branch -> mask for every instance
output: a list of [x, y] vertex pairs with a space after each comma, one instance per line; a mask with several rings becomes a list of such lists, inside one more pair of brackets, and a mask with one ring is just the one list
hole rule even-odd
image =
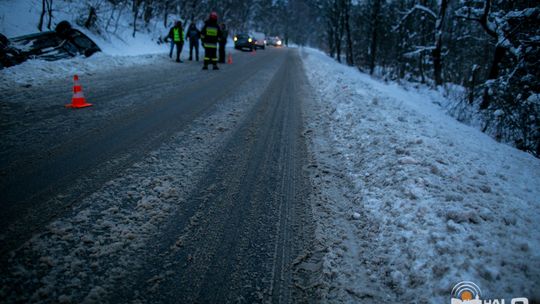
[[414, 6], [408, 11], [405, 14], [396, 26], [393, 27], [392, 30], [395, 31], [400, 28], [403, 22], [411, 15], [417, 10], [423, 12], [427, 14], [435, 19], [437, 19], [437, 15], [430, 9], [425, 6], [417, 4]]
[[424, 53], [428, 53], [432, 52], [435, 48], [434, 46], [415, 46], [416, 50], [404, 53], [403, 56], [407, 58], [413, 58], [421, 55]]
[[498, 37], [496, 31], [491, 23], [489, 22], [488, 17], [489, 14], [491, 9], [491, 0], [485, 0], [484, 5], [484, 11], [480, 19], [480, 23], [486, 32], [491, 36], [497, 39]]
[[455, 17], [460, 18], [466, 20], [468, 20], [480, 22], [480, 18], [477, 16], [472, 14], [477, 12], [476, 8], [474, 11], [470, 8], [472, 7], [462, 7], [458, 9], [454, 12]]
[[416, 4], [413, 8], [413, 9], [417, 9], [422, 11], [430, 15], [435, 19], [437, 19], [437, 14], [427, 7], [422, 5]]

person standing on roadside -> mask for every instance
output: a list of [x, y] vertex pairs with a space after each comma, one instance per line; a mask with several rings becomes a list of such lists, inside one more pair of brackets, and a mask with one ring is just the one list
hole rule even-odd
[[203, 70], [208, 70], [208, 64], [211, 63], [213, 64], [213, 70], [219, 70], [217, 63], [218, 60], [217, 55], [217, 49], [219, 40], [221, 33], [218, 23], [218, 17], [216, 12], [212, 12], [209, 17], [201, 31], [201, 37], [205, 51], [205, 54]]
[[170, 57], [172, 58], [172, 54], [174, 46], [176, 46], [177, 50], [176, 55], [176, 62], [183, 62], [180, 58], [180, 54], [181, 54], [184, 42], [184, 34], [181, 21], [177, 21], [174, 26], [170, 29], [167, 39], [171, 39], [172, 43], [169, 56]]
[[221, 63], [225, 63], [226, 51], [226, 47], [228, 36], [228, 29], [225, 23], [221, 23], [220, 26], [221, 34], [219, 40], [219, 62]]
[[200, 31], [196, 27], [195, 23], [192, 22], [189, 27], [186, 36], [186, 38], [189, 42], [189, 60], [191, 61], [193, 58], [193, 50], [195, 49], [196, 62], [197, 61], [199, 61], [199, 42], [201, 35]]

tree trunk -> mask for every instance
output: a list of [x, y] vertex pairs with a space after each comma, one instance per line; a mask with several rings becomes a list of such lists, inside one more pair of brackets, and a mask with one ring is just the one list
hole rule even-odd
[[327, 32], [328, 32], [328, 36], [329, 52], [330, 57], [332, 57], [333, 59], [335, 52], [334, 41], [333, 32], [330, 28]]
[[115, 21], [115, 27], [113, 33], [117, 34], [115, 33], [117, 32], [120, 20], [120, 18], [122, 15], [124, 8], [125, 10], [125, 6], [123, 3], [122, 6], [121, 6]]
[[500, 68], [500, 64], [505, 55], [506, 51], [504, 47], [497, 45], [495, 50], [493, 59], [488, 77], [488, 79], [495, 79], [499, 77]]
[[105, 32], [107, 32], [111, 22], [114, 18], [114, 14], [116, 10], [116, 6], [113, 6], [113, 8], [105, 26]]
[[169, 1], [167, 1], [165, 2], [164, 11], [164, 27], [167, 28], [168, 26], [168, 22], [169, 6], [170, 6]]
[[38, 25], [38, 30], [41, 31], [42, 31], [43, 26], [44, 18], [46, 11], [46, 0], [42, 0], [42, 9], [39, 20]]
[[336, 53], [336, 57], [337, 61], [341, 63], [341, 52], [342, 48], [341, 47], [343, 35], [343, 24], [342, 13], [341, 9], [340, 0], [334, 0], [333, 16], [334, 24], [334, 33]]
[[345, 13], [344, 17], [345, 19], [346, 43], [347, 41], [346, 50], [346, 60], [348, 65], [352, 66], [354, 65], [353, 44], [351, 35], [350, 24], [350, 12], [349, 12], [351, 5], [351, 0], [346, 0], [347, 2], [344, 9]]
[[337, 61], [341, 63], [341, 36], [338, 29], [336, 36], [335, 34], [335, 41], [336, 57]]
[[341, 63], [341, 36], [338, 31], [337, 35], [335, 35], [336, 41], [335, 40], [336, 48], [336, 58], [339, 63]]
[[91, 5], [88, 16], [85, 22], [84, 27], [88, 29], [92, 27], [95, 23], [97, 19], [97, 16], [95, 8], [92, 6]]
[[427, 81], [425, 81], [424, 68], [424, 56], [423, 54], [419, 56], [419, 71], [421, 79], [421, 83], [423, 84]]
[[381, 5], [381, 0], [374, 0], [372, 11], [372, 27], [371, 32], [370, 55], [370, 63], [369, 61], [370, 74], [372, 75], [374, 72], [376, 64], [377, 51], [378, 37], [378, 29], [379, 25], [378, 22]]
[[[506, 52], [506, 48], [497, 45], [495, 50], [493, 59], [488, 77], [488, 80], [497, 79], [499, 76], [500, 68], [500, 64]], [[479, 108], [483, 110], [488, 108], [491, 102], [491, 98], [489, 93], [489, 89], [487, 86], [484, 90], [483, 98]]]
[[135, 37], [137, 29], [136, 24], [137, 26], [137, 21], [138, 17], [140, 0], [133, 0], [132, 13], [133, 11], [133, 31], [132, 36]]
[[52, 17], [53, 19], [52, 12], [53, 0], [49, 0], [47, 1], [48, 7], [47, 5], [48, 19], [47, 27], [50, 31], [51, 30], [52, 22]]
[[477, 76], [477, 72], [479, 69], [478, 65], [474, 65], [471, 71], [470, 81], [469, 88], [469, 93], [468, 100], [469, 104], [473, 104], [474, 100], [474, 92], [476, 88]]
[[334, 32], [333, 27], [330, 23], [328, 27], [327, 25], [327, 29], [329, 52], [330, 57], [334, 57], [335, 52], [334, 37], [335, 33]]
[[146, 25], [148, 25], [153, 15], [153, 4], [152, 0], [147, 0], [143, 3], [145, 3], [143, 14], [143, 19]]
[[442, 71], [442, 32], [447, 8], [448, 0], [442, 0], [438, 18], [436, 22], [435, 35], [435, 46], [432, 53], [433, 66], [434, 70], [434, 76], [436, 85], [439, 86], [443, 84]]

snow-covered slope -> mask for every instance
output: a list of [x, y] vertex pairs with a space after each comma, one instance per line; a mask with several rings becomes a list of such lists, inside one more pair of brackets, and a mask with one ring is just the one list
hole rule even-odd
[[303, 49], [303, 55], [308, 77], [314, 89], [314, 100], [307, 114], [308, 125], [314, 161], [312, 175], [320, 192], [314, 200], [314, 212], [318, 222], [318, 236], [325, 247], [323, 269], [325, 288], [324, 296], [327, 301], [354, 303], [359, 302], [442, 303], [449, 302], [452, 285], [464, 280], [473, 281], [483, 289], [485, 298], [508, 298], [521, 296], [540, 297], [540, 160], [528, 154], [497, 142], [486, 135], [451, 118], [437, 104], [446, 104], [437, 92], [410, 91], [392, 83], [386, 84], [336, 62], [322, 53], [311, 49]]
[[[97, 43], [104, 53], [110, 55], [133, 55], [163, 53], [167, 50], [167, 46], [157, 44], [158, 37], [166, 35], [169, 30], [163, 26], [163, 22], [159, 20], [150, 21], [149, 27], [140, 29], [133, 38], [132, 34], [130, 10], [126, 7], [121, 13], [117, 29], [115, 31], [115, 20], [110, 23], [108, 30], [104, 30], [112, 9], [107, 2], [100, 3], [97, 12], [98, 16], [97, 29], [101, 32], [99, 34], [77, 25], [77, 20], [84, 20], [90, 9], [86, 1], [76, 1], [54, 0], [53, 5], [53, 15], [52, 30], [60, 21], [67, 20], [75, 27], [83, 32]], [[0, 32], [8, 37], [14, 37], [38, 32], [38, 23], [41, 10], [41, 0], [20, 0], [16, 1], [0, 0]], [[48, 30], [45, 21], [44, 31]]]
[[[74, 1], [54, 0], [53, 5], [53, 15], [52, 30], [61, 20], [67, 20], [76, 28], [83, 32], [98, 44], [102, 51], [88, 58], [82, 56], [75, 58], [49, 62], [41, 60], [29, 60], [19, 65], [5, 69], [0, 72], [1, 83], [0, 88], [24, 85], [35, 85], [54, 78], [64, 78], [69, 79], [75, 74], [84, 74], [99, 70], [104, 71], [131, 65], [149, 64], [158, 56], [162, 56], [170, 50], [168, 44], [157, 44], [158, 39], [169, 33], [160, 20], [152, 20], [147, 28], [140, 29], [133, 38], [129, 8], [124, 9], [119, 19], [118, 28], [114, 30], [116, 21], [112, 22], [107, 32], [105, 26], [111, 10], [107, 2], [102, 2], [98, 14], [99, 18], [97, 24], [100, 34], [77, 25], [77, 20], [85, 17], [89, 9], [85, 1]], [[8, 37], [14, 37], [38, 32], [37, 26], [41, 9], [41, 1], [35, 0], [24, 0], [16, 1], [0, 0], [0, 32]]]

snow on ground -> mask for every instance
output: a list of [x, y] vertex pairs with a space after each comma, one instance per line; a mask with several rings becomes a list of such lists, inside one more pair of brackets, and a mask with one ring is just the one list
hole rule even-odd
[[[59, 0], [52, 3], [54, 7], [52, 29], [62, 20], [67, 20], [76, 28], [91, 38], [103, 51], [88, 58], [81, 56], [75, 58], [56, 61], [29, 60], [19, 65], [5, 69], [0, 72], [0, 89], [14, 86], [39, 84], [53, 78], [64, 78], [69, 75], [90, 73], [96, 71], [107, 71], [128, 66], [150, 64], [159, 56], [169, 51], [169, 44], [157, 44], [158, 39], [165, 36], [168, 32], [168, 28], [164, 27], [162, 21], [153, 20], [147, 29], [140, 29], [133, 38], [129, 9], [124, 9], [124, 14], [120, 19], [118, 28], [115, 32], [112, 24], [108, 31], [104, 30], [107, 14], [101, 12], [99, 26], [101, 31], [100, 35], [85, 28], [77, 25], [77, 20], [83, 18], [89, 9], [80, 1], [74, 2]], [[41, 1], [36, 0], [14, 1], [0, 0], [0, 32], [8, 37], [14, 37], [38, 32], [37, 25], [41, 8]], [[189, 50], [186, 45], [182, 52], [184, 59]], [[105, 8], [108, 4], [101, 4], [103, 12], [110, 10]], [[175, 19], [172, 15], [171, 22]]]
[[12, 87], [16, 87], [41, 84], [49, 80], [70, 78], [74, 75], [83, 75], [98, 71], [105, 72], [124, 67], [139, 65], [151, 64], [164, 55], [117, 56], [112, 56], [101, 53], [97, 53], [88, 58], [80, 56], [70, 59], [66, 59], [57, 61], [29, 60], [19, 65], [4, 69], [0, 73], [0, 89], [6, 89]]
[[317, 235], [323, 246], [323, 296], [326, 301], [354, 303], [360, 302], [441, 303], [448, 302], [453, 285], [466, 279], [480, 285], [485, 298], [540, 297], [540, 174], [540, 159], [495, 141], [486, 135], [451, 118], [438, 104], [444, 104], [441, 94], [407, 90], [393, 83], [385, 84], [346, 66], [337, 63], [323, 53], [310, 49], [302, 49], [307, 76], [314, 90], [313, 102], [308, 105], [307, 121], [314, 161], [311, 175], [317, 190], [314, 194], [314, 213], [318, 221]]
[[[53, 5], [53, 14], [52, 31], [60, 21], [67, 20], [75, 27], [95, 41], [105, 54], [116, 56], [121, 55], [134, 55], [163, 53], [168, 50], [166, 45], [157, 43], [158, 38], [165, 36], [168, 32], [168, 28], [164, 27], [162, 21], [156, 20], [151, 21], [148, 28], [142, 28], [132, 37], [131, 16], [129, 9], [124, 9], [117, 28], [115, 31], [115, 21], [110, 24], [108, 30], [104, 30], [111, 10], [107, 3], [102, 3], [97, 6], [99, 34], [77, 25], [79, 20], [84, 20], [88, 14], [89, 8], [84, 1], [76, 1], [54, 0]], [[41, 12], [41, 0], [10, 1], [6, 0], [0, 0], [0, 32], [9, 38], [19, 36], [26, 35], [39, 32], [38, 27], [39, 16]], [[48, 30], [45, 23], [43, 31]], [[172, 21], [174, 16], [170, 16]]]

